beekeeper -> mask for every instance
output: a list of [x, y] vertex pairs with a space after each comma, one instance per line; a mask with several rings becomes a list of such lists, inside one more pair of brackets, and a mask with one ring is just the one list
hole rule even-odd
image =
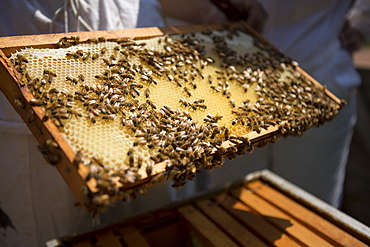
[[[45, 242], [50, 239], [85, 232], [93, 229], [91, 214], [83, 209], [74, 206], [77, 200], [57, 170], [46, 162], [37, 148], [38, 143], [1, 91], [0, 94], [0, 217], [0, 246], [45, 246]], [[154, 0], [144, 0], [140, 1], [132, 0], [117, 1], [113, 0], [97, 1], [58, 0], [48, 1], [21, 1], [9, 0], [0, 2], [0, 36], [43, 34], [55, 32], [91, 31], [98, 30], [112, 30], [151, 26], [164, 26], [159, 4]], [[163, 188], [154, 188], [131, 204], [118, 203], [117, 207], [100, 215], [100, 226], [113, 223], [133, 215], [157, 208], [170, 200], [164, 195], [158, 198]]]

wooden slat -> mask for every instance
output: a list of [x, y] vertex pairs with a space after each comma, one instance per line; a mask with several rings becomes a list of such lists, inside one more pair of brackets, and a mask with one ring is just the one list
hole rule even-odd
[[231, 214], [240, 220], [244, 225], [248, 226], [248, 228], [253, 230], [260, 238], [271, 245], [284, 247], [288, 246], [292, 247], [300, 245], [292, 239], [281, 230], [268, 222], [261, 217], [257, 216], [250, 208], [243, 203], [227, 194], [223, 192], [223, 194], [216, 196], [215, 200]]
[[106, 231], [104, 232], [100, 232], [96, 234], [95, 235], [97, 239], [99, 244], [101, 244], [98, 246], [105, 247], [123, 247], [116, 236], [110, 231]]
[[319, 234], [326, 238], [330, 243], [346, 246], [366, 246], [366, 245], [354, 237], [338, 227], [296, 202], [288, 197], [265, 184], [260, 181], [255, 181], [244, 185], [248, 188], [252, 189], [257, 194], [275, 205], [293, 217], [297, 220], [307, 225], [313, 229]]
[[[195, 236], [203, 246], [307, 246], [367, 246], [358, 241], [351, 242], [352, 235], [348, 239], [348, 233], [322, 218], [292, 199], [260, 181], [246, 183], [236, 188], [207, 196], [181, 206], [176, 205], [167, 215], [163, 211], [155, 211], [139, 221], [139, 226], [126, 222], [90, 233], [83, 237], [79, 236], [74, 240], [64, 241], [70, 246], [76, 247], [109, 246], [158, 246], [179, 246], [190, 241], [191, 236]], [[326, 240], [322, 238], [324, 234], [338, 239], [333, 240], [326, 237]], [[113, 231], [119, 231], [122, 236], [114, 236]], [[97, 243], [92, 244], [92, 239], [96, 239]], [[160, 215], [165, 215], [164, 219]]]
[[135, 247], [137, 246], [148, 247], [150, 246], [148, 242], [146, 240], [141, 234], [138, 230], [131, 226], [128, 226], [121, 229], [120, 228], [120, 232], [122, 236], [124, 241], [128, 247]]
[[206, 241], [207, 246], [221, 246], [228, 247], [239, 246], [233, 241], [220, 229], [205, 216], [191, 205], [187, 205], [182, 207], [178, 208], [178, 210], [182, 215], [186, 221], [190, 224], [191, 227], [200, 239]]
[[93, 247], [93, 246], [90, 241], [90, 239], [86, 239], [82, 240], [77, 242], [77, 241], [71, 244], [71, 246], [76, 247]]
[[278, 208], [267, 202], [263, 199], [258, 196], [252, 191], [248, 190], [244, 187], [234, 189], [231, 191], [234, 197], [238, 198], [244, 203], [251, 208], [256, 212], [261, 215], [267, 220], [296, 239], [298, 241], [300, 241], [304, 244], [310, 246], [318, 246], [322, 247], [327, 246], [333, 246], [319, 236], [308, 229], [306, 227], [296, 220]]
[[184, 243], [188, 243], [191, 242], [189, 236], [189, 228], [184, 220], [177, 219], [177, 221], [167, 222], [157, 222], [159, 223], [148, 228], [142, 229], [142, 233], [147, 241], [151, 246], [166, 246], [177, 247], [184, 246]]
[[199, 201], [195, 203], [203, 212], [205, 214], [221, 228], [241, 245], [244, 246], [268, 246], [257, 237], [225, 211], [221, 208], [215, 203], [208, 199], [206, 200]]
[[[317, 81], [311, 76], [301, 68], [300, 67], [296, 67], [296, 70], [308, 79], [316, 86], [319, 88], [324, 89], [324, 85], [321, 84]], [[325, 94], [330, 98], [337, 104], [338, 104], [338, 109], [339, 109], [341, 104], [342, 104], [341, 100], [335, 95], [331, 92], [327, 90], [324, 90]]]
[[56, 43], [62, 38], [66, 36], [80, 36], [80, 43], [86, 42], [88, 39], [92, 39], [102, 37], [106, 38], [108, 40], [114, 40], [120, 38], [126, 37], [138, 39], [144, 39], [167, 34], [177, 34], [203, 31], [207, 29], [218, 29], [222, 27], [221, 25], [193, 25], [191, 26], [169, 27], [152, 27], [117, 30], [109, 30], [86, 32], [57, 33], [51, 34], [29, 35], [18, 36], [0, 37], [0, 49], [8, 56], [18, 50], [30, 47], [37, 48], [56, 48]]

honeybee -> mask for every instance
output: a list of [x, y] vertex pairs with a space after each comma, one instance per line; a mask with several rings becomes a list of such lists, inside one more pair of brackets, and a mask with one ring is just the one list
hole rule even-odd
[[83, 56], [83, 50], [80, 49], [75, 52], [78, 56], [81, 56], [79, 57]]
[[71, 82], [75, 84], [79, 83], [78, 82], [78, 79], [75, 78], [71, 76], [67, 76], [66, 79], [66, 80]]
[[99, 41], [95, 38], [90, 38], [86, 41], [89, 42], [97, 44], [98, 42]]
[[176, 84], [180, 87], [182, 87], [182, 85], [180, 81], [176, 78], [174, 80]]
[[112, 64], [111, 61], [107, 60], [109, 59], [104, 58], [102, 59], [105, 64], [109, 66], [113, 65]]
[[102, 47], [104, 48], [101, 48], [100, 52], [101, 54], [105, 54], [107, 52], [107, 48], [106, 47]]
[[157, 107], [156, 104], [152, 101], [150, 100], [146, 100], [146, 103], [151, 107], [154, 109], [158, 108]]
[[153, 166], [149, 164], [146, 166], [146, 173], [148, 177], [152, 174], [153, 170]]
[[192, 85], [193, 89], [196, 89], [197, 88], [197, 84], [195, 83], [194, 79], [189, 83]]
[[242, 85], [242, 86], [244, 90], [244, 92], [247, 92], [249, 88], [249, 84], [245, 83]]
[[81, 73], [78, 77], [78, 79], [82, 82], [86, 81], [85, 80], [85, 76], [82, 74]]
[[80, 150], [78, 151], [77, 152], [73, 161], [73, 163], [78, 169], [79, 164], [83, 164], [83, 155], [81, 151]]
[[92, 60], [95, 60], [99, 58], [99, 54], [96, 53], [92, 55]]
[[189, 119], [192, 120], [192, 118], [189, 112], [187, 111], [185, 111], [183, 112], [184, 116], [185, 116]]
[[154, 184], [162, 182], [166, 179], [167, 173], [168, 172], [162, 172], [160, 173], [159, 173], [152, 177], [153, 178], [149, 181]]
[[150, 91], [148, 87], [145, 91], [145, 96], [147, 99], [150, 95]]
[[193, 104], [193, 109], [195, 110], [197, 108], [207, 109], [207, 105], [203, 104]]
[[95, 78], [99, 80], [108, 80], [108, 77], [103, 75], [95, 75]]
[[57, 77], [57, 75], [54, 71], [48, 70], [44, 70], [43, 73], [45, 75], [49, 75], [53, 77]]
[[138, 97], [139, 95], [140, 97], [140, 91], [136, 88], [132, 88], [130, 91], [131, 96], [134, 98]]
[[76, 117], [81, 117], [84, 115], [82, 113], [76, 110], [71, 110], [72, 115], [74, 115]]
[[180, 98], [179, 101], [184, 107], [188, 107], [189, 106], [189, 102], [185, 99], [184, 98]]
[[63, 123], [57, 118], [53, 117], [55, 118], [52, 118], [51, 120], [55, 125], [56, 126], [59, 128], [60, 127], [64, 127]]
[[34, 111], [31, 109], [30, 108], [27, 112], [27, 119], [28, 123], [29, 123], [33, 122], [35, 118], [34, 117]]
[[33, 100], [32, 98], [29, 102], [31, 106], [41, 106], [46, 105], [46, 102], [42, 101], [43, 100], [33, 98]]
[[75, 53], [67, 52], [66, 55], [67, 58], [74, 58], [75, 57]]
[[16, 70], [21, 73], [24, 73], [25, 72], [27, 68], [26, 64], [20, 64], [22, 65], [18, 65], [16, 66]]
[[25, 107], [24, 103], [23, 102], [20, 98], [15, 98], [14, 101], [15, 105], [20, 109], [24, 109]]
[[167, 76], [170, 81], [174, 80], [174, 78], [171, 74], [167, 74]]
[[115, 114], [109, 114], [111, 115], [106, 115], [102, 116], [102, 119], [111, 120], [115, 120], [116, 116]]
[[86, 53], [82, 55], [82, 60], [85, 61], [91, 56], [91, 53], [89, 52]]
[[217, 92], [221, 92], [221, 91], [220, 87], [216, 87], [212, 85], [212, 86], [209, 87]]
[[133, 155], [129, 155], [129, 165], [130, 167], [134, 167], [134, 156]]
[[17, 54], [17, 60], [18, 60], [16, 64], [22, 63], [25, 62], [23, 63], [28, 63], [29, 62], [27, 58], [20, 54]]
[[88, 117], [88, 118], [91, 122], [91, 123], [95, 124], [96, 122], [96, 120], [93, 113], [89, 112]]
[[48, 92], [50, 94], [58, 94], [59, 92], [59, 90], [55, 88], [51, 88]]
[[143, 163], [143, 156], [139, 155], [137, 159], [137, 165], [138, 169], [140, 169]]
[[229, 102], [232, 108], [235, 108], [236, 107], [234, 99], [229, 99]]
[[189, 96], [187, 97], [191, 97], [192, 96], [192, 92], [186, 87], [184, 87], [184, 92]]
[[228, 128], [226, 127], [225, 126], [224, 135], [225, 140], [229, 140], [230, 136], [230, 133]]
[[198, 99], [193, 102], [196, 104], [201, 104], [205, 102], [205, 100], [203, 99]]

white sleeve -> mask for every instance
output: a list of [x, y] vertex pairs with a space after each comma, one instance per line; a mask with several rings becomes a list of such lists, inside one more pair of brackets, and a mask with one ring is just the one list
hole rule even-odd
[[356, 0], [353, 6], [349, 11], [347, 17], [352, 27], [356, 29], [362, 33], [367, 42], [370, 42], [370, 0]]

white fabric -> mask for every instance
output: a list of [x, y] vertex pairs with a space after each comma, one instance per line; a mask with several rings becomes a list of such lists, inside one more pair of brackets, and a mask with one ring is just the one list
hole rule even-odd
[[[122, 1], [118, 0], [61, 0], [45, 1], [25, 0], [21, 1], [11, 0], [1, 0], [0, 5], [1, 17], [3, 21], [0, 24], [0, 36], [48, 33], [53, 18], [56, 11], [66, 3], [68, 16], [68, 32], [77, 31], [77, 19], [72, 10], [72, 1], [76, 3], [79, 7], [79, 15], [95, 30], [112, 30], [132, 28], [136, 28], [139, 10], [139, 0], [126, 0]], [[56, 16], [55, 22], [53, 26], [53, 32], [65, 32], [64, 11], [60, 11]], [[81, 25], [80, 31], [88, 30]]]
[[[37, 147], [37, 142], [3, 94], [0, 91], [0, 207], [10, 219], [16, 230], [10, 227], [0, 228], [0, 246], [28, 247], [45, 246], [45, 242], [50, 239], [79, 234], [93, 229], [92, 221], [90, 213], [73, 205], [78, 202], [65, 182], [55, 168], [46, 163]], [[139, 0], [79, 0], [79, 15], [95, 30], [108, 30], [130, 28], [134, 28], [138, 25], [143, 26], [163, 26], [158, 3], [154, 0], [143, 0], [140, 4], [140, 16], [144, 17], [138, 24], [139, 6]], [[29, 34], [48, 33], [51, 22], [55, 11], [64, 4], [63, 0], [44, 1], [24, 0], [0, 1], [0, 36]], [[141, 195], [131, 202], [118, 202], [116, 206], [100, 214], [100, 226], [108, 225], [135, 215], [156, 209], [171, 202], [171, 197], [166, 191], [170, 184], [160, 184], [148, 189], [149, 193]], [[54, 32], [65, 32], [63, 11], [58, 14], [52, 27]], [[76, 18], [71, 9], [70, 0], [68, 6], [68, 25], [69, 31], [77, 31]], [[83, 25], [80, 25], [80, 31], [86, 30]]]
[[[260, 0], [267, 10], [269, 14], [269, 18], [265, 30], [264, 36], [283, 52], [297, 61], [303, 69], [307, 71], [323, 84], [329, 84], [336, 83], [345, 88], [355, 88], [359, 86], [360, 80], [358, 75], [353, 68], [351, 56], [342, 49], [338, 38], [344, 23], [346, 13], [351, 4], [351, 0], [328, 0], [324, 1], [316, 0], [306, 1], [286, 0], [282, 1], [278, 0]], [[328, 71], [332, 71], [332, 74], [338, 75], [336, 79], [327, 81], [324, 80]], [[342, 77], [342, 75], [349, 75], [352, 79], [348, 80], [348, 77]]]
[[350, 22], [351, 26], [361, 32], [361, 33], [364, 37], [366, 41], [366, 42], [370, 42], [370, 0], [356, 0], [353, 6], [349, 12], [347, 16], [347, 17]]
[[3, 93], [0, 90], [0, 131], [5, 131], [3, 132], [22, 134], [27, 134], [31, 135], [31, 133], [24, 122], [22, 121], [20, 117], [15, 110], [14, 110], [9, 102]]
[[347, 52], [341, 49], [338, 37], [345, 19], [346, 12], [350, 5], [350, 0], [260, 0], [269, 14], [264, 36], [279, 49], [292, 58], [299, 62], [300, 66], [321, 83], [327, 85], [328, 89], [341, 99], [345, 99], [348, 103], [333, 120], [318, 128], [313, 128], [303, 133], [303, 137], [288, 137], [255, 152], [228, 162], [220, 169], [214, 169], [211, 173], [199, 174], [205, 178], [196, 182], [203, 185], [196, 188], [204, 189], [218, 189], [241, 179], [251, 171], [267, 168], [316, 196], [336, 207], [340, 206], [342, 195], [343, 185], [350, 144], [356, 119], [356, 97], [353, 90], [360, 85], [360, 78], [354, 68], [351, 58]]
[[286, 54], [299, 62], [300, 66], [307, 71], [322, 84], [327, 85], [328, 89], [338, 97], [347, 100], [348, 103], [334, 119], [321, 127], [308, 130], [299, 138], [294, 137], [282, 140], [271, 146], [272, 155], [270, 167], [273, 171], [313, 194], [335, 206], [340, 206], [346, 165], [354, 126], [356, 119], [356, 98], [352, 90], [359, 86], [361, 81], [359, 76], [355, 70], [351, 57], [346, 51], [342, 49], [338, 38], [351, 2], [350, 0], [302, 1], [286, 0], [282, 1], [260, 0], [266, 8], [269, 14], [269, 20], [266, 27], [265, 37]]
[[163, 15], [162, 17], [162, 12], [161, 5], [156, 1], [158, 0], [140, 0], [140, 8], [138, 20], [137, 24], [137, 28], [147, 27], [151, 27], [155, 26], [160, 27], [165, 25]]

